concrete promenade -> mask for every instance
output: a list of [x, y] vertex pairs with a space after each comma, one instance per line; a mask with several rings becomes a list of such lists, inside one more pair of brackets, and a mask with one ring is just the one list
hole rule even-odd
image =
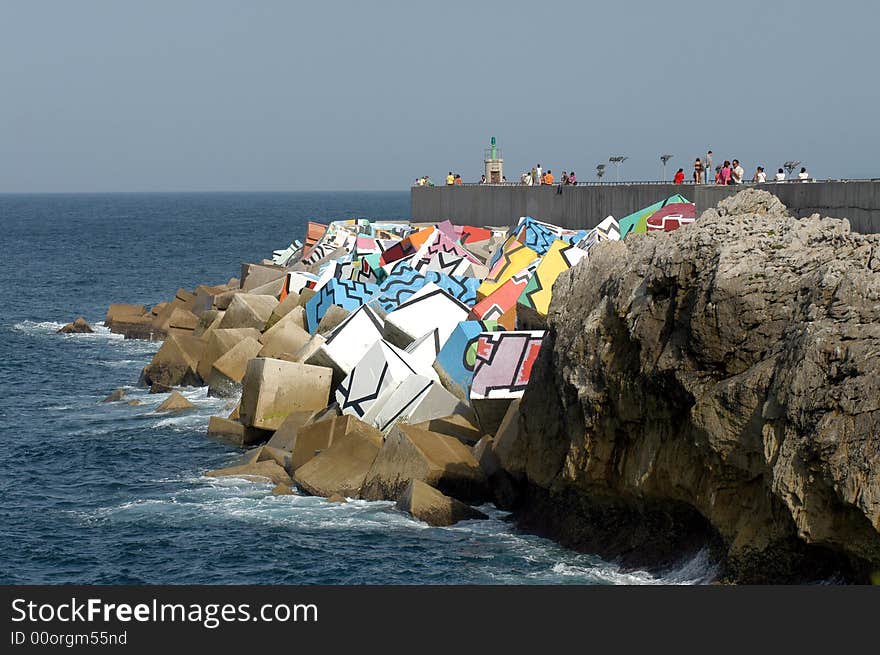
[[[727, 186], [660, 183], [605, 183], [564, 187], [561, 196], [555, 187], [529, 187], [518, 185], [481, 185], [414, 187], [411, 191], [411, 218], [417, 222], [429, 222], [448, 219], [458, 224], [489, 225], [511, 225], [521, 216], [529, 216], [569, 228], [591, 228], [609, 214], [619, 219], [644, 207], [678, 193], [695, 202], [698, 215], [725, 197], [751, 185]], [[769, 183], [757, 186], [778, 196], [794, 215], [802, 217], [815, 213], [838, 218], [848, 218], [854, 231], [865, 233], [880, 233], [880, 179], [872, 180]]]

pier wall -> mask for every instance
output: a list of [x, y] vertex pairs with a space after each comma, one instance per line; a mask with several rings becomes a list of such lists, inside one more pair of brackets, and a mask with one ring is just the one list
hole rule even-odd
[[[521, 216], [530, 216], [569, 228], [590, 228], [610, 214], [619, 218], [677, 193], [695, 202], [698, 214], [714, 205], [723, 198], [741, 190], [744, 186], [680, 185], [656, 183], [632, 184], [595, 184], [563, 188], [563, 194], [557, 194], [556, 187], [528, 187], [516, 185], [487, 185], [443, 186], [424, 188], [414, 187], [411, 192], [411, 215], [414, 222], [429, 222], [448, 219], [455, 223], [494, 226], [512, 225]], [[813, 213], [840, 218], [848, 218], [854, 231], [865, 233], [880, 233], [880, 180], [771, 183], [759, 186], [775, 195], [799, 218]]]

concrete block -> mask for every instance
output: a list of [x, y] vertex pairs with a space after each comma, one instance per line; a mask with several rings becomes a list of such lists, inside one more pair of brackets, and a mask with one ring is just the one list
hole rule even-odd
[[331, 306], [337, 306], [352, 312], [367, 302], [378, 291], [376, 285], [350, 280], [341, 280], [333, 278], [329, 280], [305, 306], [306, 326], [310, 333], [314, 334], [318, 329], [318, 325]]
[[327, 310], [317, 327], [316, 334], [327, 335], [337, 327], [350, 315], [351, 311], [335, 305], [331, 305]]
[[481, 502], [489, 496], [487, 481], [470, 448], [453, 437], [423, 430], [410, 425], [398, 424], [390, 432], [364, 481], [360, 497], [370, 500], [398, 500], [410, 480], [419, 480], [446, 493], [468, 501]]
[[242, 425], [239, 421], [227, 418], [212, 416], [209, 420], [207, 433], [210, 437], [218, 439], [226, 443], [240, 447], [245, 447], [262, 443], [268, 440], [272, 435], [271, 431], [267, 431], [254, 428], [249, 428]]
[[364, 480], [382, 446], [382, 434], [371, 426], [361, 423], [356, 430], [352, 429], [341, 439], [335, 441], [331, 446], [295, 470], [294, 479], [297, 486], [311, 494], [326, 497], [336, 494], [346, 497], [358, 497]]
[[292, 470], [296, 470], [322, 452], [330, 448], [333, 444], [346, 437], [354, 431], [363, 430], [369, 426], [350, 415], [330, 416], [321, 421], [307, 423], [298, 429], [294, 437], [289, 443]]
[[284, 469], [274, 461], [268, 460], [262, 460], [254, 463], [234, 466], [215, 470], [208, 471], [205, 475], [211, 477], [235, 477], [257, 482], [271, 482], [275, 484], [289, 484], [292, 482], [290, 477]]
[[559, 275], [575, 265], [588, 255], [586, 251], [557, 239], [550, 247], [546, 254], [536, 268], [534, 275], [528, 280], [517, 300], [517, 304], [527, 312], [533, 313], [545, 321], [552, 296], [552, 287]]
[[201, 379], [205, 380], [209, 379], [214, 362], [233, 347], [240, 341], [249, 337], [259, 341], [260, 333], [258, 329], [249, 328], [222, 329], [218, 326], [205, 334], [204, 349], [198, 360], [198, 366], [197, 371]]
[[477, 290], [478, 299], [482, 299], [488, 296], [505, 282], [531, 264], [539, 257], [537, 253], [519, 242], [511, 238], [505, 243], [497, 260], [493, 263], [487, 276]]
[[417, 374], [411, 374], [382, 402], [374, 405], [375, 411], [368, 413], [367, 417], [374, 426], [384, 433], [391, 429], [397, 422], [416, 423], [451, 415], [458, 412], [470, 414], [470, 407], [447, 391], [436, 381]]
[[530, 375], [544, 339], [545, 331], [506, 331], [502, 332], [485, 332], [480, 334], [477, 340], [476, 359], [470, 393], [471, 400], [486, 398], [514, 398], [521, 397], [529, 381]]
[[155, 412], [159, 413], [163, 412], [174, 413], [190, 410], [194, 408], [194, 406], [190, 401], [177, 391], [173, 391], [157, 408]]
[[287, 272], [285, 268], [278, 266], [270, 266], [252, 263], [242, 263], [241, 267], [240, 286], [241, 290], [247, 293], [256, 288], [285, 276]]
[[263, 346], [258, 356], [263, 357], [278, 358], [285, 353], [293, 353], [298, 351], [310, 341], [311, 335], [302, 328], [295, 319], [296, 317], [291, 313], [262, 335], [261, 339]]
[[159, 385], [163, 387], [182, 386], [200, 386], [203, 380], [198, 373], [198, 363], [205, 350], [205, 343], [200, 339], [191, 336], [177, 335], [170, 335], [148, 365], [142, 372], [141, 381], [149, 386]]
[[464, 520], [480, 520], [489, 518], [485, 514], [474, 508], [448, 496], [419, 480], [410, 480], [395, 506], [400, 510], [408, 513], [416, 519], [436, 527], [448, 526]]
[[[283, 317], [295, 309], [302, 310], [299, 306], [299, 293], [295, 292], [291, 292], [286, 294], [284, 298], [279, 303], [272, 312], [266, 323], [266, 329], [269, 329], [273, 326]], [[304, 322], [299, 326], [304, 327]]]
[[434, 418], [413, 425], [421, 429], [454, 437], [468, 445], [475, 445], [486, 433], [478, 427], [476, 417], [469, 407], [467, 411], [442, 417]]
[[348, 374], [374, 344], [382, 339], [383, 323], [369, 307], [363, 306], [351, 314], [331, 332], [327, 336], [323, 343], [317, 347], [305, 361], [310, 364], [329, 367], [334, 370], [334, 383], [338, 384]]
[[445, 343], [457, 325], [468, 316], [469, 308], [433, 283], [428, 283], [409, 299], [385, 317], [384, 331], [386, 340], [400, 347], [404, 348], [429, 331], [437, 329], [441, 346]]
[[460, 322], [442, 347], [435, 360], [433, 367], [444, 387], [460, 399], [468, 400], [470, 396], [470, 388], [473, 378], [473, 373], [476, 362], [476, 352], [478, 336], [483, 332], [498, 331], [502, 329], [496, 321], [477, 321], [469, 320]]
[[214, 397], [231, 397], [241, 392], [241, 385], [247, 366], [247, 362], [256, 357], [263, 347], [254, 337], [246, 337], [237, 343], [214, 362], [211, 372], [207, 380], [208, 388], [208, 395]]
[[361, 361], [356, 365], [340, 384], [335, 394], [336, 400], [343, 414], [349, 414], [362, 419], [384, 392], [391, 392], [410, 375], [418, 372], [409, 364], [406, 352], [381, 339], [368, 349]]
[[253, 295], [245, 293], [238, 293], [232, 299], [219, 326], [220, 329], [253, 328], [262, 332], [272, 312], [278, 304], [278, 300], [272, 296], [264, 295]]
[[256, 358], [249, 361], [242, 384], [241, 421], [244, 425], [269, 430], [276, 430], [290, 412], [321, 409], [327, 405], [329, 396], [332, 371], [326, 368], [268, 358]]
[[487, 296], [474, 305], [468, 317], [473, 320], [495, 320], [507, 330], [516, 330], [516, 316], [517, 302], [537, 268], [539, 260], [535, 260], [522, 270], [512, 276]]

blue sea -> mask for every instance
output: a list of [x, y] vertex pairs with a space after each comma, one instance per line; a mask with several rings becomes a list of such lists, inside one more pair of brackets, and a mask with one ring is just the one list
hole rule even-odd
[[[171, 298], [179, 287], [221, 283], [238, 274], [241, 261], [258, 261], [304, 235], [306, 221], [350, 218], [399, 219], [409, 217], [409, 192], [353, 193], [280, 193], [0, 195], [0, 380], [0, 584], [537, 584], [624, 584], [697, 583], [711, 580], [716, 571], [703, 553], [663, 574], [623, 570], [596, 557], [567, 550], [547, 540], [519, 532], [505, 513], [486, 505], [490, 520], [465, 522], [449, 528], [431, 528], [396, 510], [392, 503], [355, 501], [339, 505], [308, 496], [271, 496], [271, 485], [204, 477], [204, 471], [230, 464], [242, 451], [205, 437], [209, 415], [229, 413], [231, 401], [208, 398], [203, 388], [182, 389], [198, 410], [178, 417], [153, 413], [165, 396], [137, 388], [138, 374], [161, 344], [112, 336], [102, 323], [109, 302], [155, 303]], [[98, 331], [88, 335], [58, 335], [55, 330], [82, 314]], [[120, 386], [141, 405], [100, 402]]]

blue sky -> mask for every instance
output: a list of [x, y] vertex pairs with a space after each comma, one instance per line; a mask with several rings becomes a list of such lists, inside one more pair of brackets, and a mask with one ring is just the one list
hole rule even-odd
[[453, 169], [469, 181], [479, 177], [483, 149], [493, 134], [503, 150], [508, 178], [539, 162], [556, 173], [575, 167], [581, 179], [594, 179], [594, 167], [614, 153], [630, 156], [622, 170], [625, 179], [658, 179], [660, 153], [673, 153], [668, 175], [711, 147], [717, 159], [739, 157], [750, 174], [757, 163], [774, 169], [787, 159], [800, 159], [816, 177], [878, 177], [880, 95], [875, 38], [880, 6], [870, 2], [705, 1], [627, 2], [356, 2], [97, 1], [57, 2], [0, 2], [0, 192], [82, 191], [404, 189], [421, 173], [438, 179]]

